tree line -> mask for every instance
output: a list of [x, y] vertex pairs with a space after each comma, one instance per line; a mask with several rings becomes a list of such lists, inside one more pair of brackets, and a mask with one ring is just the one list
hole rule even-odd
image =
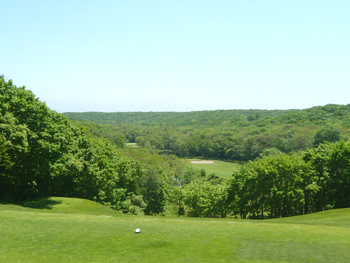
[[258, 157], [266, 150], [274, 148], [284, 153], [290, 153], [294, 151], [303, 151], [310, 147], [314, 147], [323, 140], [335, 142], [341, 139], [345, 140], [349, 139], [350, 125], [350, 105], [340, 105], [330, 104], [301, 110], [227, 110], [188, 112], [126, 112], [106, 113], [96, 112], [74, 113], [64, 113], [71, 119], [88, 127], [92, 133], [97, 136], [107, 138], [113, 143], [121, 146], [127, 142], [137, 143], [140, 147], [166, 153], [171, 153], [181, 157], [203, 157], [242, 161], [253, 160]]
[[203, 128], [214, 127], [220, 127], [226, 129], [230, 127], [245, 127], [250, 126], [261, 127], [265, 127], [271, 124], [286, 125], [298, 125], [304, 126], [308, 125], [325, 126], [340, 126], [349, 127], [348, 120], [350, 116], [350, 104], [344, 105], [328, 104], [330, 105], [312, 107], [312, 108], [298, 110], [294, 109], [288, 110], [257, 110], [253, 109], [247, 110], [223, 110], [203, 111], [181, 112], [114, 112], [110, 113], [94, 112], [84, 112], [80, 113], [74, 112], [68, 112], [64, 114], [69, 118], [101, 124], [123, 124], [147, 127], [188, 127], [190, 126]]
[[253, 160], [258, 157], [266, 150], [274, 148], [283, 153], [290, 153], [294, 151], [303, 151], [310, 147], [314, 147], [325, 140], [332, 142], [339, 141], [340, 139], [347, 140], [350, 132], [346, 126], [341, 126], [338, 122], [333, 122], [334, 126], [300, 125], [282, 124], [272, 123], [265, 127], [261, 127], [253, 125], [244, 127], [233, 126], [217, 127], [207, 127], [203, 128], [195, 126], [174, 127], [166, 126], [144, 126], [125, 124], [100, 124], [89, 121], [74, 120], [74, 123], [81, 124], [87, 127], [96, 136], [106, 138], [111, 142], [121, 147], [125, 146], [125, 143], [130, 142], [137, 143], [139, 147], [163, 153], [169, 153], [177, 155], [179, 157], [201, 157], [227, 160], [244, 161]]
[[248, 214], [252, 217], [263, 217], [265, 212], [271, 217], [282, 217], [306, 214], [325, 210], [333, 208], [344, 208], [350, 206], [350, 167], [349, 163], [350, 151], [350, 143], [342, 141], [335, 143], [327, 143], [321, 144], [316, 148], [310, 148], [300, 155], [295, 153], [288, 155], [282, 154], [260, 158], [246, 164], [237, 172], [233, 176], [229, 184], [228, 195], [228, 201], [229, 205], [232, 209], [233, 213], [245, 218]]

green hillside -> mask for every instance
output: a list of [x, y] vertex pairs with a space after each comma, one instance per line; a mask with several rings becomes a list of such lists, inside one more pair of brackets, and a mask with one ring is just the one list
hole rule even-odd
[[[0, 230], [2, 234], [0, 241], [0, 262], [142, 262], [288, 262], [350, 262], [348, 250], [350, 243], [350, 209], [341, 209], [290, 218], [263, 220], [173, 218], [145, 216], [132, 216], [124, 215], [93, 202], [81, 199], [51, 197], [52, 198], [23, 203], [17, 205], [0, 203]], [[133, 233], [138, 226], [141, 230], [141, 234]]]
[[304, 125], [308, 124], [327, 125], [348, 125], [347, 121], [350, 117], [350, 104], [344, 105], [328, 104], [330, 105], [320, 106], [299, 110], [294, 109], [288, 110], [260, 110], [256, 109], [244, 110], [223, 110], [203, 111], [181, 112], [113, 112], [109, 113], [97, 112], [68, 112], [64, 114], [70, 118], [85, 121], [89, 121], [101, 124], [122, 124], [152, 126], [199, 126], [203, 127], [222, 126], [245, 126], [249, 125], [260, 126], [264, 126], [271, 123], [280, 124], [300, 124]]
[[341, 139], [345, 140], [349, 139], [350, 123], [350, 105], [340, 105], [331, 104], [299, 110], [227, 110], [184, 112], [120, 112], [110, 113], [94, 112], [74, 113], [70, 112], [65, 114], [70, 119], [85, 125], [94, 135], [108, 139], [117, 145], [122, 146], [127, 142], [136, 143], [142, 148], [152, 149], [168, 153], [173, 153], [181, 157], [197, 157], [243, 161], [256, 159], [267, 150], [276, 149], [281, 152], [288, 153], [295, 151], [302, 151], [326, 141], [334, 142]]
[[49, 197], [45, 198], [39, 198], [33, 199], [26, 201], [21, 201], [14, 203], [0, 202], [2, 208], [11, 209], [14, 211], [23, 212], [32, 212], [59, 213], [73, 214], [100, 215], [108, 215], [115, 216], [121, 213], [106, 206], [90, 200], [78, 198], [60, 197]]

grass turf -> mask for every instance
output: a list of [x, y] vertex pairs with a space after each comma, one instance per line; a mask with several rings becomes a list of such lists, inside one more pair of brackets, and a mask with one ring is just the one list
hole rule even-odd
[[[289, 218], [265, 220], [249, 220], [152, 217], [148, 216], [127, 216], [91, 201], [79, 199], [53, 197], [23, 204], [0, 204], [0, 262], [350, 262], [350, 254], [348, 250], [350, 243], [350, 209], [342, 209]], [[141, 228], [141, 234], [134, 234], [136, 228]]]
[[126, 146], [131, 147], [139, 148], [140, 147], [136, 144], [138, 143], [126, 143]]
[[207, 175], [214, 173], [217, 175], [228, 179], [232, 177], [233, 171], [238, 170], [240, 165], [238, 162], [227, 162], [215, 160], [209, 160], [207, 161], [212, 161], [215, 163], [209, 164], [199, 164], [191, 163], [191, 161], [201, 161], [201, 159], [186, 159], [188, 163], [188, 167], [191, 167], [195, 169], [203, 169], [206, 171]]

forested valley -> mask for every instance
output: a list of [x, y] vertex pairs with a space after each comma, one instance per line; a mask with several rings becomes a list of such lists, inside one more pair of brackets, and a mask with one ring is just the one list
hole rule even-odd
[[[178, 113], [174, 112], [95, 113], [67, 113], [63, 115], [51, 110], [30, 91], [14, 85], [11, 80], [7, 81], [1, 75], [0, 83], [0, 199], [10, 202], [40, 197], [55, 196], [76, 197], [90, 199], [126, 213], [134, 214], [191, 216], [200, 217], [222, 217], [233, 216], [245, 218], [287, 217], [335, 208], [350, 207], [350, 154], [349, 129], [350, 105], [329, 105], [302, 110], [225, 110]], [[188, 168], [183, 157], [200, 157], [242, 162], [241, 168], [228, 180], [201, 171]], [[137, 143], [137, 147], [128, 147], [126, 143]]]
[[71, 119], [88, 126], [92, 133], [98, 136], [107, 138], [112, 142], [121, 146], [126, 142], [137, 143], [140, 147], [150, 149], [172, 153], [180, 157], [192, 157], [196, 156], [241, 161], [254, 160], [266, 151], [278, 151], [288, 153], [306, 150], [307, 148], [316, 146], [324, 140], [334, 142], [340, 140], [347, 140], [349, 136], [350, 105], [327, 105], [303, 110], [225, 110], [190, 112], [129, 112], [107, 113], [92, 112], [78, 113], [64, 113]]

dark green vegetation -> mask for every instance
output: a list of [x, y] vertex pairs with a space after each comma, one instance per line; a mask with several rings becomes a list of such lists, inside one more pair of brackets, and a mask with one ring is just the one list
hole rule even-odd
[[228, 201], [230, 203], [235, 214], [240, 214], [243, 218], [248, 214], [253, 217], [263, 218], [264, 212], [268, 212], [269, 217], [285, 217], [295, 215], [300, 215], [325, 210], [332, 208], [339, 208], [350, 207], [350, 143], [342, 141], [337, 143], [329, 143], [321, 144], [315, 149], [309, 149], [302, 154], [295, 154], [289, 155], [283, 154], [261, 158], [242, 166], [240, 170], [234, 173], [233, 178], [230, 182]]
[[[142, 216], [127, 216], [91, 201], [72, 198], [49, 198], [15, 204], [0, 203], [0, 231], [2, 235], [0, 242], [0, 262], [59, 262], [214, 262], [317, 262], [350, 262], [349, 248], [350, 244], [350, 209], [331, 210], [314, 214], [295, 217], [267, 220], [211, 219], [177, 218]], [[134, 234], [136, 228], [141, 228], [141, 234]]]
[[224, 159], [243, 161], [252, 160], [258, 157], [267, 150], [276, 149], [284, 153], [303, 150], [323, 142], [324, 140], [334, 142], [340, 139], [347, 140], [349, 136], [350, 121], [350, 104], [348, 105], [329, 105], [301, 110], [226, 110], [191, 112], [129, 112], [107, 113], [90, 112], [82, 113], [64, 113], [71, 119], [82, 122], [90, 128], [95, 135], [104, 137], [121, 144], [123, 136], [127, 142], [137, 142], [140, 147], [174, 153], [181, 157], [200, 157]]
[[[12, 84], [11, 80], [7, 82], [0, 76], [0, 198], [7, 201], [20, 200], [51, 195], [87, 198], [130, 213], [145, 213], [150, 214], [163, 212], [165, 206], [167, 185], [171, 175], [170, 163], [161, 156], [140, 151], [136, 152], [126, 150], [122, 153], [116, 146], [105, 139], [94, 137], [84, 127], [72, 124], [68, 118], [51, 110], [31, 93], [23, 87], [19, 88]], [[176, 158], [171, 162], [176, 164]]]
[[[110, 121], [107, 116], [118, 117], [124, 124], [96, 124], [91, 122], [71, 121], [65, 116], [51, 110], [28, 90], [14, 86], [11, 81], [7, 81], [0, 77], [0, 199], [7, 201], [27, 200], [31, 198], [54, 196], [87, 198], [128, 214], [171, 215], [201, 217], [231, 217], [272, 218], [299, 215], [336, 208], [350, 207], [350, 143], [344, 141], [348, 135], [348, 106], [330, 105], [305, 110], [277, 111], [225, 111], [178, 113], [125, 113], [109, 114], [87, 113], [86, 116], [105, 116], [105, 121]], [[233, 177], [227, 180], [214, 172], [208, 172], [203, 169], [187, 168], [188, 163], [172, 153], [182, 156], [191, 155], [211, 156], [239, 161], [251, 160], [233, 173]], [[137, 143], [138, 147], [124, 146], [127, 141]]]

